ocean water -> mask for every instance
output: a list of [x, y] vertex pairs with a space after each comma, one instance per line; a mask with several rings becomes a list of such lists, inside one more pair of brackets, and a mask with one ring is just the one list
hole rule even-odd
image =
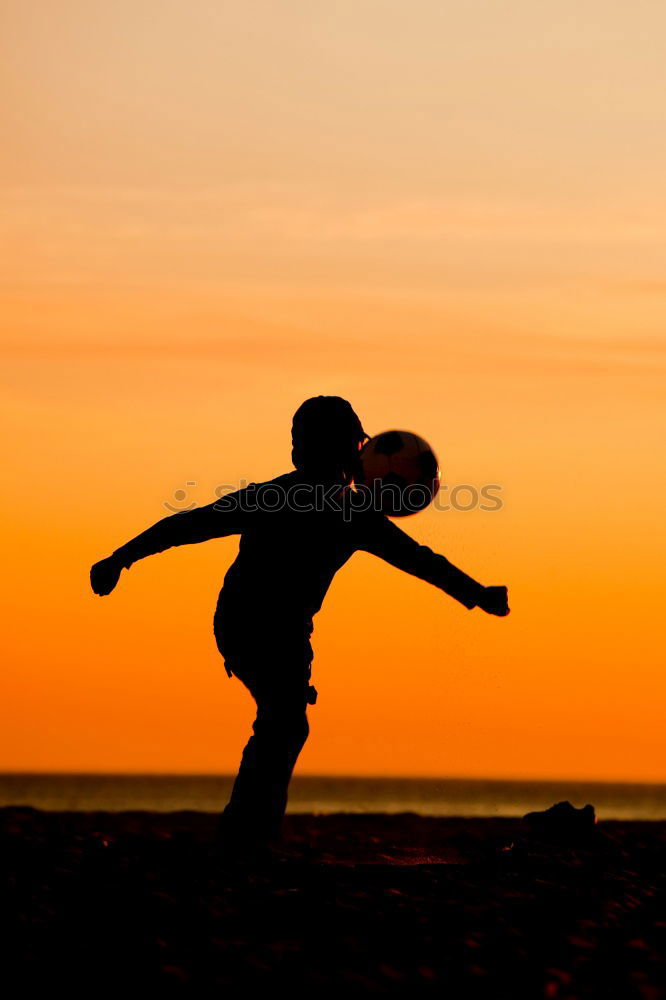
[[[592, 802], [600, 819], [666, 819], [666, 784], [639, 784], [587, 782], [555, 782], [418, 778], [338, 777], [295, 776], [290, 787], [289, 812], [325, 814], [339, 812], [366, 813], [389, 813], [412, 812], [422, 815], [472, 817], [521, 816], [527, 811], [545, 808], [566, 798], [578, 807]], [[149, 810], [162, 812], [184, 810], [215, 812], [222, 809], [228, 798], [233, 780], [231, 776], [187, 775], [32, 774], [0, 774], [0, 806], [21, 805], [48, 810], [95, 811]]]

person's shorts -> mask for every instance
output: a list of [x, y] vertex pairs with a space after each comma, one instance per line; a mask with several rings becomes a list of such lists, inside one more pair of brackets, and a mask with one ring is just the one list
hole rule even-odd
[[284, 701], [291, 703], [303, 701], [305, 705], [315, 705], [317, 698], [316, 688], [310, 683], [312, 670], [312, 650], [309, 642], [297, 644], [286, 648], [284, 643], [277, 643], [269, 648], [247, 647], [241, 652], [229, 650], [225, 645], [223, 655], [228, 676], [236, 676], [248, 689], [258, 703]]

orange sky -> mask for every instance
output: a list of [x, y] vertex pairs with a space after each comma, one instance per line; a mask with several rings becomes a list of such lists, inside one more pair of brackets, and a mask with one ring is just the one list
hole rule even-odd
[[235, 538], [177, 549], [136, 565], [109, 599], [96, 599], [88, 589], [88, 566], [160, 517], [177, 488], [204, 504], [218, 485], [268, 477], [289, 469], [289, 422], [295, 407], [310, 394], [348, 396], [370, 432], [400, 426], [416, 430], [436, 446], [447, 483], [501, 484], [504, 507], [495, 513], [428, 510], [401, 525], [482, 581], [509, 585], [512, 613], [506, 621], [467, 611], [439, 592], [361, 553], [338, 576], [316, 622], [314, 680], [320, 692], [299, 772], [555, 777], [666, 780], [663, 640], [664, 496], [666, 132], [663, 121], [665, 10], [650, 2], [464, 4], [363, 0], [305, 3], [63, 0], [59, 5], [13, 0], [5, 5], [3, 83], [11, 139], [2, 159], [2, 414], [10, 448], [3, 464], [4, 549], [0, 769], [233, 772], [249, 728], [252, 703], [238, 682], [227, 679], [212, 636], [212, 615], [220, 582], [237, 548]]

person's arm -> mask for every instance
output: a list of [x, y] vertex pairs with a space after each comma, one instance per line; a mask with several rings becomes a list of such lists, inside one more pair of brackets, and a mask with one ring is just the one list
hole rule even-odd
[[162, 519], [114, 551], [111, 556], [95, 564], [90, 572], [92, 590], [102, 596], [111, 592], [117, 584], [122, 568], [127, 569], [138, 560], [176, 546], [195, 543], [242, 532], [244, 525], [244, 517], [235, 494], [231, 494], [206, 506], [176, 513]]
[[396, 567], [436, 586], [470, 609], [478, 606], [489, 613], [502, 616], [509, 613], [506, 587], [485, 587], [451, 563], [445, 557], [418, 543], [385, 516], [370, 519], [357, 547], [380, 557]]

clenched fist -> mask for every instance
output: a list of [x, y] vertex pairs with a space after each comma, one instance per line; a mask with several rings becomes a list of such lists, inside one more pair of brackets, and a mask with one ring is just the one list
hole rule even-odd
[[98, 595], [103, 596], [107, 595], [113, 591], [117, 583], [123, 568], [119, 561], [113, 555], [100, 561], [93, 565], [90, 571], [90, 580], [93, 591]]
[[505, 616], [509, 614], [508, 597], [507, 587], [503, 586], [492, 586], [484, 588], [480, 599], [477, 606], [487, 613], [498, 616]]

